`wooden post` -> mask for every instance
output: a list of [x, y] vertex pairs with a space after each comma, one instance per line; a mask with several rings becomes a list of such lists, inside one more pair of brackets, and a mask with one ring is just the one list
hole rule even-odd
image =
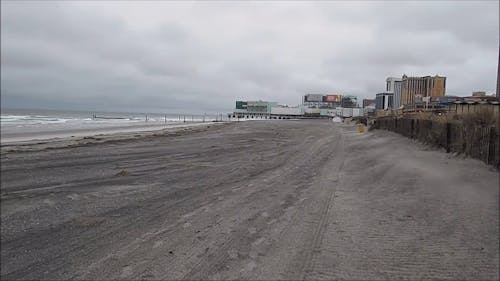
[[186, 118], [184, 114], [184, 122], [183, 120], [184, 124], [186, 122]]
[[487, 140], [487, 150], [484, 152], [486, 153], [485, 158], [487, 164], [490, 164], [491, 162], [490, 152], [492, 148], [493, 146], [494, 148], [494, 144], [492, 145], [491, 141], [492, 139], [493, 127], [489, 127], [487, 130], [485, 138], [486, 136]]
[[493, 147], [489, 146], [491, 147], [489, 148], [493, 150], [493, 157], [494, 155], [492, 162], [495, 166], [495, 167], [500, 168], [500, 127], [498, 126], [490, 128], [492, 129], [490, 130], [493, 131], [491, 138], [492, 138]]
[[446, 152], [449, 153], [450, 153], [451, 149], [451, 125], [448, 121], [446, 124]]
[[413, 139], [414, 137], [414, 123], [415, 119], [411, 119], [411, 123], [410, 138]]
[[165, 114], [165, 123], [167, 123], [167, 116]]

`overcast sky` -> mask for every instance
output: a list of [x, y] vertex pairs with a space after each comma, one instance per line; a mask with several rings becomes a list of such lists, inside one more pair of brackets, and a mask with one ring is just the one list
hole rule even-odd
[[386, 77], [406, 75], [424, 76], [437, 74], [447, 76], [447, 94], [470, 95], [472, 91], [495, 92], [499, 46], [499, 1], [449, 1], [441, 2], [429, 1], [407, 2], [400, 1], [308, 2], [164, 2], [114, 1], [102, 3], [97, 1], [67, 2], [33, 1], [1, 1], [1, 107], [46, 108], [92, 110], [193, 113], [198, 112], [231, 112], [235, 100], [269, 100], [297, 106], [305, 93], [336, 93], [357, 95], [359, 99], [374, 98], [376, 93], [384, 91]]

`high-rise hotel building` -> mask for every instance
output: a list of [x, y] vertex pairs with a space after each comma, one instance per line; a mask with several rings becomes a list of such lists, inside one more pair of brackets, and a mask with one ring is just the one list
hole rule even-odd
[[446, 77], [439, 76], [409, 77], [403, 74], [401, 85], [401, 105], [413, 104], [417, 102], [423, 101], [423, 97], [429, 97], [433, 98], [442, 97], [445, 95], [446, 81]]

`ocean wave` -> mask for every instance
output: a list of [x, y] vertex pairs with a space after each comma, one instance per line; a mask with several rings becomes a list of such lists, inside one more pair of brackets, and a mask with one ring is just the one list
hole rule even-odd
[[69, 121], [76, 120], [73, 118], [65, 118], [49, 116], [29, 115], [1, 115], [0, 118], [0, 122], [5, 123], [28, 124], [40, 124], [61, 123], [65, 123]]
[[141, 124], [148, 125], [154, 125], [179, 123], [188, 122], [209, 122], [214, 120], [213, 116], [187, 115], [168, 115], [152, 114], [147, 116], [147, 121], [145, 115], [129, 114], [99, 113], [94, 116], [94, 114], [62, 114], [26, 113], [28, 114], [8, 112], [0, 114], [0, 124], [2, 128], [2, 132], [7, 132], [11, 131], [16, 132], [51, 131], [60, 130], [100, 128], [111, 128], [115, 126], [136, 126]]

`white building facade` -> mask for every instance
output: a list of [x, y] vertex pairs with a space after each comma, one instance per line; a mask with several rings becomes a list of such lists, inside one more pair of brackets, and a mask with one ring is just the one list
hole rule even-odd
[[386, 80], [386, 93], [393, 93], [393, 101], [392, 108], [396, 109], [400, 107], [401, 105], [401, 100], [402, 82], [402, 78], [390, 77], [389, 76]]

